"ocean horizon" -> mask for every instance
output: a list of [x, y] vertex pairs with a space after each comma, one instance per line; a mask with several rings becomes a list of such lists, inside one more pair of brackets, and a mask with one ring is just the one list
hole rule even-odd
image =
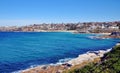
[[113, 47], [119, 40], [117, 39], [111, 39], [113, 38], [107, 39], [101, 39], [91, 38], [92, 37], [101, 35], [99, 34], [75, 34], [68, 32], [0, 32], [0, 73], [9, 73], [17, 71], [26, 69], [31, 67], [32, 66], [42, 65], [47, 64], [53, 64], [59, 62], [61, 59], [64, 60], [67, 58], [74, 58], [81, 54], [85, 53], [89, 51], [107, 50], [108, 49]]

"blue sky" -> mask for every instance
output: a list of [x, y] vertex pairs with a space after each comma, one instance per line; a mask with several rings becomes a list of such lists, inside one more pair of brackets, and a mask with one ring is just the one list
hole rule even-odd
[[16, 25], [20, 26], [23, 25], [27, 25], [37, 23], [59, 23], [66, 22], [64, 23], [71, 22], [83, 22], [100, 21], [116, 21], [120, 20], [120, 0], [0, 0], [0, 26], [11, 26]]

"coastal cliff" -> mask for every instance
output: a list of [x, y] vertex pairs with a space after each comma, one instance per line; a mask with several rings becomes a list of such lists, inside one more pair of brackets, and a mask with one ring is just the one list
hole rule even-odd
[[64, 71], [64, 73], [120, 73], [120, 44], [119, 43], [114, 47], [113, 48], [110, 52], [109, 52], [105, 54], [101, 59], [100, 57], [100, 62], [96, 63], [93, 62], [88, 64], [88, 65], [85, 66], [81, 68], [79, 65], [77, 68], [72, 68], [68, 70]]
[[86, 53], [78, 56], [79, 57], [70, 60], [62, 64], [56, 65], [46, 65], [40, 66], [33, 68], [32, 68], [25, 70], [21, 71], [21, 73], [97, 73], [108, 72], [110, 73], [112, 70], [112, 73], [116, 73], [120, 72], [120, 58], [119, 60], [120, 54], [120, 44], [117, 44], [116, 46], [111, 49], [106, 50], [92, 51]]

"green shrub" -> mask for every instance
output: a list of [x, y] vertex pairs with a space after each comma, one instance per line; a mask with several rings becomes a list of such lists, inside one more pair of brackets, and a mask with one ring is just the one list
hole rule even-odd
[[92, 63], [88, 65], [83, 67], [84, 68], [75, 69], [71, 71], [67, 72], [70, 73], [120, 73], [120, 46], [116, 46], [111, 50], [113, 51], [108, 52], [110, 53], [105, 54], [103, 58], [100, 59], [102, 59], [101, 63], [95, 64]]

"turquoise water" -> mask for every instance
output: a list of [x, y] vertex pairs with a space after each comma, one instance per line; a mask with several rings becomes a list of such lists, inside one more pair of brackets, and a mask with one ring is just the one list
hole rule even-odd
[[8, 73], [19, 70], [25, 69], [33, 65], [37, 65], [46, 64], [55, 63], [59, 61], [60, 59], [71, 58], [77, 57], [80, 54], [82, 54], [88, 51], [94, 51], [102, 49], [103, 50], [110, 48], [116, 44], [119, 40], [117, 39], [92, 39], [88, 37], [91, 36], [97, 36], [94, 34], [76, 34], [61, 32], [57, 33], [59, 32], [0, 32], [0, 73]]

